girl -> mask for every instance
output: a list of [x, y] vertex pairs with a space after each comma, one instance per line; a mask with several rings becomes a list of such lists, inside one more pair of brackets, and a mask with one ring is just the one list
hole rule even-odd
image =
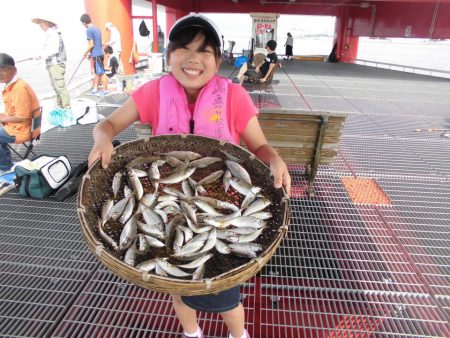
[[[249, 149], [264, 162], [270, 165], [275, 187], [279, 188], [283, 185], [289, 195], [291, 179], [286, 165], [273, 148], [268, 144], [257, 119], [257, 111], [244, 88], [216, 75], [220, 64], [220, 35], [213, 22], [201, 15], [189, 15], [182, 18], [175, 23], [169, 35], [169, 44], [167, 50], [167, 61], [172, 70], [171, 74], [150, 82], [137, 89], [126, 102], [106, 119], [96, 126], [93, 133], [94, 145], [89, 157], [89, 166], [99, 157], [105, 169], [109, 164], [113, 147], [111, 142], [116, 135], [137, 120], [151, 124], [153, 135], [168, 134], [183, 134], [192, 133], [226, 140], [238, 145], [241, 136]], [[197, 322], [196, 310], [220, 313], [230, 331], [230, 338], [250, 337], [245, 329], [245, 317], [239, 294], [239, 286], [215, 295], [210, 295], [183, 297], [172, 295], [175, 312], [184, 330], [184, 337], [203, 337], [203, 333]]]

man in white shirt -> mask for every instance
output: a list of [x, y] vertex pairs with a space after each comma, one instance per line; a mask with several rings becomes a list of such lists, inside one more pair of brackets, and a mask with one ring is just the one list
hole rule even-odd
[[47, 18], [38, 18], [40, 17], [32, 19], [32, 22], [38, 24], [44, 32], [46, 36], [46, 39], [40, 56], [35, 57], [35, 59], [45, 59], [47, 70], [49, 74], [51, 84], [56, 94], [57, 102], [57, 107], [64, 109], [70, 109], [70, 97], [66, 87], [64, 76], [65, 76], [65, 71], [66, 53], [64, 43], [62, 39], [61, 33], [54, 22]]
[[107, 22], [105, 25], [105, 29], [110, 32], [110, 39], [105, 44], [104, 42], [104, 46], [108, 46], [112, 47], [113, 51], [113, 57], [114, 55], [117, 59], [119, 63], [119, 73], [123, 73], [123, 68], [121, 60], [121, 53], [122, 49], [121, 44], [121, 35], [119, 31], [111, 22]]

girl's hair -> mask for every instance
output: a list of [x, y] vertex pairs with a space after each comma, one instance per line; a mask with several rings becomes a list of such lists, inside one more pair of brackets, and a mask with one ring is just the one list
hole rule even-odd
[[287, 34], [290, 38], [292, 36], [290, 32], [287, 33]]
[[177, 49], [185, 47], [193, 41], [197, 34], [202, 34], [205, 38], [203, 44], [199, 49], [204, 49], [208, 46], [212, 47], [214, 51], [214, 55], [216, 59], [216, 61], [220, 59], [221, 55], [221, 51], [220, 46], [216, 45], [213, 34], [208, 30], [203, 29], [205, 28], [194, 26], [190, 26], [180, 30], [169, 43], [167, 47], [167, 56], [169, 57], [170, 53]]

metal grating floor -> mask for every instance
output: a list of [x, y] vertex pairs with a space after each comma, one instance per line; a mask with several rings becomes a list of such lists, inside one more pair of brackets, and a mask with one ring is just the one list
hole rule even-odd
[[[320, 167], [315, 184], [316, 198], [307, 197], [303, 165], [290, 165], [293, 181], [291, 230], [271, 260], [258, 275], [242, 286], [242, 299], [246, 313], [249, 332], [255, 338], [289, 337], [317, 337], [330, 338], [353, 337], [450, 337], [450, 140], [441, 138], [439, 132], [413, 132], [422, 128], [450, 128], [449, 80], [353, 65], [295, 61], [286, 61], [276, 73], [274, 83], [266, 87], [252, 87], [251, 97], [263, 112], [265, 108], [325, 110], [349, 112], [335, 165]], [[181, 328], [175, 318], [168, 295], [148, 291], [121, 280], [103, 267], [85, 246], [78, 224], [75, 197], [60, 203], [51, 197], [43, 201], [22, 198], [13, 190], [0, 197], [0, 337], [180, 337]], [[36, 149], [37, 154], [66, 154], [74, 166], [86, 158], [92, 144], [92, 125], [79, 126], [53, 129], [45, 133]], [[352, 203], [341, 181], [342, 176], [374, 179], [393, 204], [378, 206]], [[219, 316], [201, 313], [200, 322], [207, 338], [226, 337], [227, 331]], [[136, 132], [131, 126], [118, 137], [121, 141], [136, 139]], [[127, 96], [119, 95], [103, 99], [103, 103], [122, 103]], [[230, 75], [235, 69], [225, 64], [220, 73]], [[99, 112], [108, 115], [114, 108], [99, 107]]]

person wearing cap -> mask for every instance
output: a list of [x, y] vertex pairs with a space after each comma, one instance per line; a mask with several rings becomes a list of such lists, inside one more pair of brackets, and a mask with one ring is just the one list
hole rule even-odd
[[83, 59], [87, 58], [89, 54], [93, 60], [93, 66], [95, 75], [94, 79], [93, 88], [86, 95], [97, 95], [101, 94], [98, 90], [100, 84], [102, 79], [103, 74], [105, 74], [104, 63], [104, 54], [102, 46], [102, 36], [101, 31], [97, 27], [93, 25], [91, 18], [88, 14], [83, 14], [80, 18], [81, 23], [85, 26], [86, 30], [86, 37], [88, 41], [88, 46], [83, 55]]
[[123, 66], [121, 60], [121, 53], [122, 49], [121, 44], [121, 35], [119, 31], [111, 22], [107, 22], [105, 25], [105, 29], [110, 32], [110, 39], [103, 45], [112, 47], [113, 51], [113, 56], [115, 56], [119, 63], [118, 73], [123, 73]]
[[9, 143], [23, 143], [30, 139], [31, 122], [33, 112], [40, 107], [38, 99], [35, 93], [29, 85], [23, 80], [18, 77], [14, 59], [9, 55], [4, 53], [0, 53], [0, 82], [5, 84], [2, 94], [4, 102], [5, 112], [0, 112], [0, 174], [7, 172], [12, 168], [13, 164], [10, 148], [6, 145]]
[[32, 19], [32, 22], [39, 25], [44, 32], [46, 37], [41, 54], [34, 59], [44, 59], [45, 61], [51, 84], [56, 94], [57, 104], [58, 107], [63, 109], [70, 110], [71, 107], [69, 94], [65, 84], [66, 52], [61, 33], [58, 29], [56, 24], [51, 19], [41, 16]]
[[[113, 149], [112, 141], [116, 135], [136, 121], [151, 125], [153, 135], [174, 134], [195, 134], [214, 138], [238, 145], [242, 138], [249, 150], [270, 167], [274, 180], [275, 189], [284, 186], [289, 195], [291, 180], [286, 164], [277, 153], [267, 142], [258, 120], [258, 112], [246, 90], [240, 85], [231, 83], [227, 78], [217, 76], [221, 59], [221, 44], [220, 35], [215, 24], [206, 17], [196, 14], [192, 14], [179, 19], [173, 26], [169, 34], [169, 43], [167, 47], [167, 61], [171, 68], [171, 74], [146, 83], [136, 90], [124, 104], [95, 127], [93, 132], [94, 144], [88, 159], [90, 166], [99, 158], [104, 169], [109, 165]], [[240, 288], [237, 286], [217, 294], [186, 297], [172, 294], [174, 309], [184, 331], [183, 337], [203, 337], [202, 331], [198, 324], [196, 311], [220, 313], [230, 332], [229, 337], [238, 338], [248, 338], [249, 334], [245, 329], [245, 314], [240, 299]]]
[[234, 83], [238, 83], [242, 84], [244, 80], [244, 76], [247, 76], [252, 79], [264, 83], [267, 79], [276, 65], [278, 61], [277, 53], [276, 55], [275, 51], [277, 46], [277, 42], [273, 40], [269, 40], [266, 44], [266, 49], [268, 53], [262, 65], [256, 66], [250, 63], [244, 63], [241, 67], [237, 76], [233, 80]]

